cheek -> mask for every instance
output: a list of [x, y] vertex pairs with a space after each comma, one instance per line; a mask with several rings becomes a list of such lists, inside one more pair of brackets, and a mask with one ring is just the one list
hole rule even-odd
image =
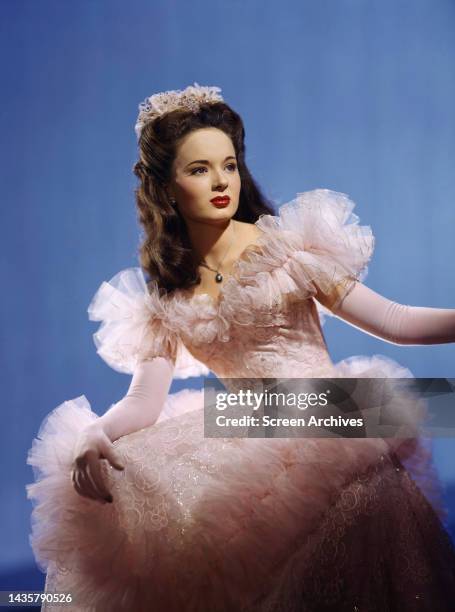
[[199, 177], [198, 180], [193, 179], [189, 179], [183, 180], [179, 183], [178, 187], [181, 194], [187, 198], [190, 199], [198, 198], [202, 193], [206, 191], [207, 187], [207, 181], [204, 181], [204, 177]]
[[181, 207], [189, 213], [197, 211], [207, 203], [207, 197], [211, 190], [211, 186], [205, 177], [199, 177], [198, 180], [190, 180], [182, 181], [179, 185], [179, 190], [178, 197]]

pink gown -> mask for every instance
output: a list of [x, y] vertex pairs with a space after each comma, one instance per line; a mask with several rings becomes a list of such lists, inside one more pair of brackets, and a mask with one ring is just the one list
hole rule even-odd
[[[169, 396], [157, 423], [116, 440], [115, 445], [125, 467], [124, 473], [114, 470], [103, 460], [103, 473], [115, 503], [102, 505], [75, 493], [70, 478], [74, 444], [80, 431], [97, 418], [84, 395], [61, 404], [46, 417], [29, 453], [28, 461], [35, 469], [35, 482], [26, 488], [33, 505], [31, 545], [40, 568], [47, 573], [46, 592], [74, 594], [73, 611], [238, 612], [450, 611], [455, 609], [455, 551], [442, 522], [444, 511], [428, 449], [418, 432], [426, 411], [415, 397], [396, 395], [396, 409], [407, 418], [413, 437], [405, 439], [357, 438], [204, 438], [203, 391], [185, 389]], [[386, 356], [355, 356], [334, 364], [330, 359], [320, 322], [329, 311], [313, 298], [319, 290], [331, 305], [336, 305], [357, 281], [364, 279], [375, 241], [369, 226], [360, 226], [346, 195], [326, 190], [306, 192], [281, 207], [278, 216], [264, 215], [255, 223], [262, 232], [257, 246], [247, 249], [228, 278], [217, 301], [204, 294], [191, 298], [183, 289], [160, 298], [155, 282], [147, 288], [140, 268], [125, 269], [100, 287], [89, 307], [90, 319], [103, 321], [94, 337], [100, 356], [118, 372], [132, 373], [137, 363], [177, 348], [176, 377], [213, 373], [221, 378], [412, 377], [411, 372]]]

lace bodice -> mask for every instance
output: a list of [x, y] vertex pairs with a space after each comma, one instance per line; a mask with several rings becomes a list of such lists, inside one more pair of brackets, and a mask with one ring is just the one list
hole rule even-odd
[[321, 327], [323, 319], [367, 272], [367, 264], [373, 252], [374, 240], [370, 226], [360, 226], [358, 217], [353, 213], [354, 203], [344, 194], [323, 189], [298, 194], [295, 200], [281, 206], [278, 215], [262, 215], [255, 225], [261, 230], [257, 245], [247, 250], [236, 263], [217, 300], [206, 294], [191, 296], [183, 289], [160, 297], [156, 281], [146, 283], [140, 267], [122, 270], [111, 281], [102, 284], [89, 307], [89, 318], [103, 322], [94, 337], [100, 356], [117, 371], [132, 373], [138, 361], [160, 355], [173, 358], [176, 364], [175, 376], [181, 378], [213, 372], [220, 377], [296, 377], [330, 375], [332, 366]]
[[249, 321], [250, 315], [245, 321], [239, 320], [240, 317], [229, 319], [229, 326], [223, 314], [223, 309], [214, 305], [209, 296], [201, 295], [191, 301], [193, 325], [182, 330], [181, 337], [186, 347], [197, 360], [203, 363], [219, 377], [229, 378], [244, 377], [293, 377], [317, 375], [316, 371], [327, 372], [330, 360], [322, 332], [316, 304], [311, 298], [304, 300], [281, 299], [270, 307], [263, 310], [256, 304], [253, 321]]

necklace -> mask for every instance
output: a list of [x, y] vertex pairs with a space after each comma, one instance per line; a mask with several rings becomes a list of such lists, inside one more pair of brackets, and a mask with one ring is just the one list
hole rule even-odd
[[205, 261], [201, 262], [200, 266], [201, 265], [216, 273], [215, 278], [215, 282], [220, 283], [223, 281], [223, 276], [219, 270], [219, 268], [221, 268], [222, 263], [226, 257], [234, 241], [235, 235], [235, 229], [234, 231], [235, 226], [233, 222], [232, 224], [232, 234], [233, 234], [231, 242], [228, 247], [223, 257], [219, 263], [217, 268], [213, 268], [208, 265]]

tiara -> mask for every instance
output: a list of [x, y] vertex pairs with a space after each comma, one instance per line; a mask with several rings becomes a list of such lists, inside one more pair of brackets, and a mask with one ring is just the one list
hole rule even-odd
[[135, 133], [139, 139], [144, 126], [158, 117], [168, 112], [181, 108], [197, 112], [201, 104], [206, 103], [220, 102], [224, 101], [220, 94], [221, 90], [219, 87], [200, 86], [195, 82], [193, 86], [189, 86], [183, 90], [171, 90], [155, 94], [147, 98], [139, 104], [139, 112], [135, 126]]

